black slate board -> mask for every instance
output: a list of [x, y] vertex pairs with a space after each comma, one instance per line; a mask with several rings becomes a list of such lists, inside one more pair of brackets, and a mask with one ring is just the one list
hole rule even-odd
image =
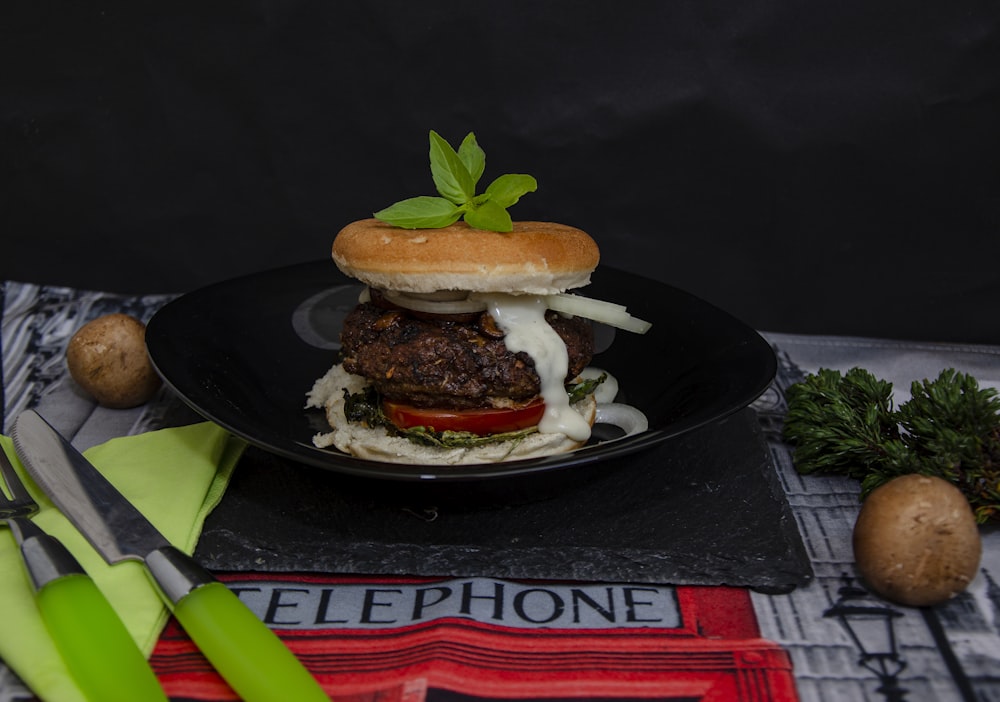
[[294, 463], [252, 447], [248, 449], [234, 475], [225, 498], [207, 520], [195, 555], [207, 568], [218, 571], [311, 572], [505, 578], [551, 580], [741, 586], [771, 592], [787, 592], [811, 579], [810, 564], [752, 410], [746, 409], [724, 420], [626, 458], [526, 479], [428, 485], [357, 479]]

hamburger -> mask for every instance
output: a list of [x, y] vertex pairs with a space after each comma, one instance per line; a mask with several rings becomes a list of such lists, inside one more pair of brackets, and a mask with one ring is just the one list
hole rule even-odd
[[341, 358], [307, 393], [307, 407], [323, 409], [331, 430], [314, 436], [313, 443], [366, 459], [422, 464], [470, 464], [522, 459], [573, 450], [588, 441], [597, 410], [593, 392], [605, 376], [585, 373], [594, 352], [592, 319], [641, 333], [650, 325], [629, 315], [623, 307], [566, 293], [587, 285], [600, 257], [598, 246], [584, 230], [551, 222], [513, 222], [510, 231], [500, 232], [476, 228], [463, 221], [428, 229], [406, 229], [372, 218], [347, 224], [336, 236], [332, 249], [333, 261], [342, 272], [366, 285], [356, 308], [345, 317], [341, 335]]

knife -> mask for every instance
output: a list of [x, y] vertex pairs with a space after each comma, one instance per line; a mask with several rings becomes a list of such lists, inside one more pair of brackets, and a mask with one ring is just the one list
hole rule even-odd
[[[167, 702], [167, 698], [150, 666], [123, 622], [99, 589], [61, 541], [46, 533], [26, 517], [37, 508], [33, 500], [23, 516], [7, 517], [6, 521], [20, 547], [29, 580], [33, 585], [38, 612], [57, 650], [84, 698], [92, 702], [131, 702], [138, 700], [153, 702]], [[5, 480], [14, 499], [27, 495], [5, 453], [0, 447], [0, 471], [9, 470], [12, 475]], [[4, 503], [0, 499], [0, 513]]]
[[29, 409], [17, 416], [11, 433], [22, 462], [37, 483], [110, 565], [127, 559], [143, 562], [159, 593], [185, 631], [230, 686], [247, 702], [295, 700], [301, 702], [330, 700], [313, 677], [284, 644], [235, 594], [180, 550], [174, 547], [93, 465], [35, 411]]

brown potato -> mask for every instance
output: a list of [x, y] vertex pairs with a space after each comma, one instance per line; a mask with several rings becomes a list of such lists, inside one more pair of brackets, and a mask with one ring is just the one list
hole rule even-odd
[[981, 558], [981, 537], [968, 501], [958, 488], [941, 478], [912, 474], [896, 478], [874, 490], [865, 500], [856, 522], [853, 534], [853, 548], [858, 571], [870, 589], [885, 598], [904, 605], [929, 606], [945, 601], [965, 589], [976, 574]]
[[66, 353], [68, 369], [73, 379], [102, 406], [119, 409], [134, 407], [147, 402], [162, 384], [148, 357], [145, 342], [145, 324], [126, 314], [115, 313], [98, 317], [82, 326], [70, 340]]

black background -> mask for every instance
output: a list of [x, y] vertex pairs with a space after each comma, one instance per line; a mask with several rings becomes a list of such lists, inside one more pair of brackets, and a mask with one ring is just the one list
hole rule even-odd
[[406, 196], [434, 193], [427, 162], [427, 131], [434, 128], [454, 144], [474, 130], [488, 157], [484, 183], [505, 172], [530, 172], [540, 187], [512, 209], [516, 218], [558, 220], [587, 229], [602, 247], [603, 263], [682, 287], [763, 330], [1000, 343], [1000, 3], [984, 0], [945, 2], [535, 2], [243, 0], [196, 3], [5, 3], [0, 13], [0, 201], [3, 233], [0, 278], [122, 292], [177, 292], [283, 264], [325, 258], [338, 227]]

